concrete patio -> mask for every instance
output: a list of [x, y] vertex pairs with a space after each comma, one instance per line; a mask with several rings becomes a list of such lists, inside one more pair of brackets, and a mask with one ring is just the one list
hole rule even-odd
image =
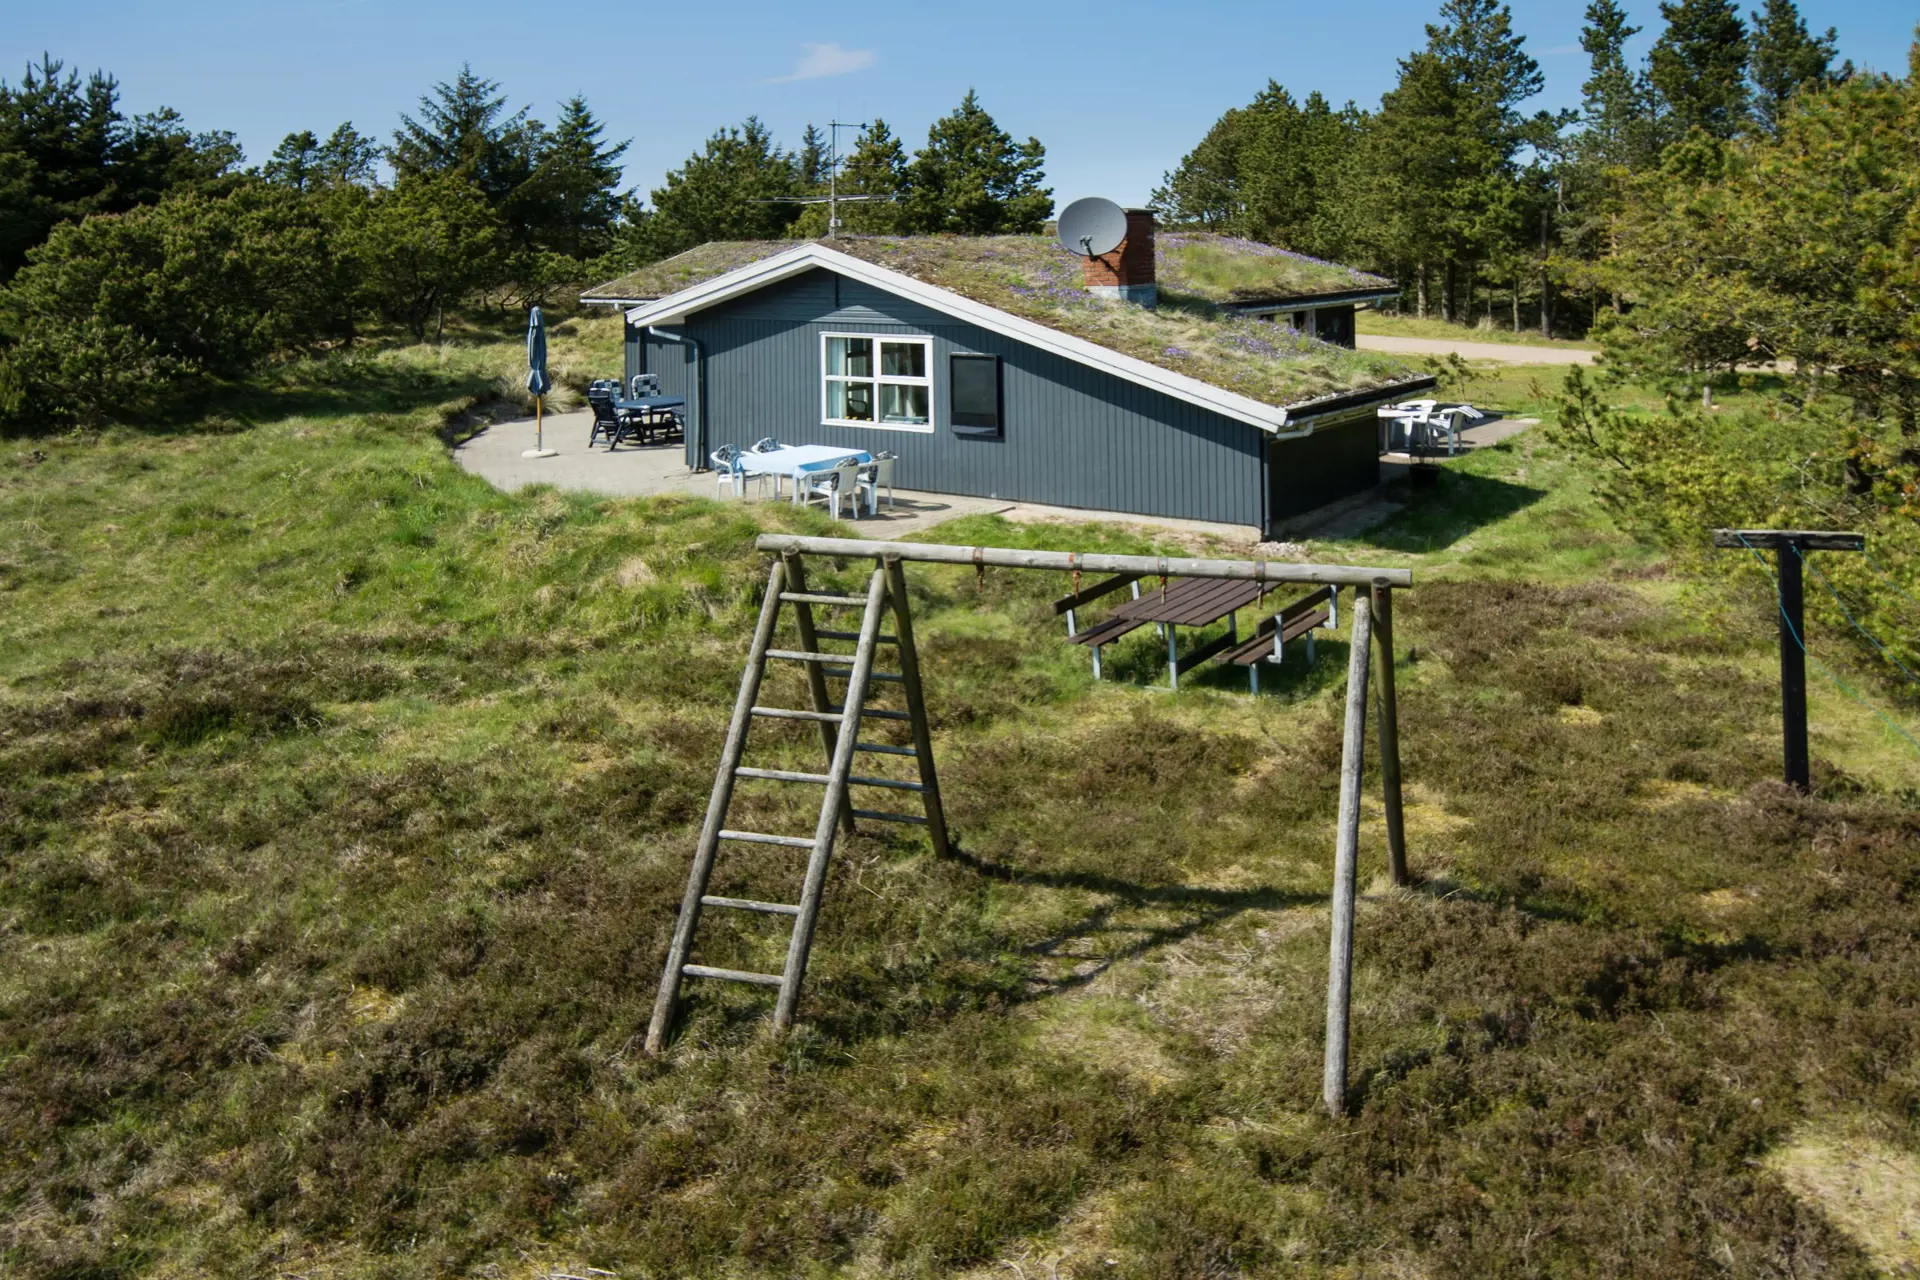
[[[588, 410], [546, 416], [543, 445], [558, 452], [553, 458], [525, 458], [521, 454], [535, 446], [535, 423], [531, 418], [491, 425], [454, 448], [454, 459], [462, 468], [509, 492], [532, 484], [616, 496], [648, 496], [671, 493], [728, 498], [733, 494], [712, 472], [689, 472], [680, 442], [638, 446], [626, 443], [610, 453], [604, 444], [586, 448], [592, 417]], [[996, 499], [895, 489], [891, 507], [883, 492], [876, 515], [863, 515], [854, 523], [861, 537], [886, 540], [902, 537], [958, 517], [979, 514], [1000, 514], [1014, 520], [1095, 520], [1144, 525], [1238, 541], [1254, 541], [1256, 530], [1234, 525], [1055, 507]], [[761, 491], [758, 479], [746, 481], [746, 497], [756, 499]]]
[[[671, 493], [728, 498], [733, 495], [711, 472], [693, 473], [686, 468], [682, 444], [624, 445], [610, 453], [605, 445], [586, 448], [592, 413], [581, 411], [546, 416], [544, 444], [558, 453], [549, 458], [525, 458], [522, 451], [534, 448], [536, 433], [532, 418], [490, 425], [455, 448], [454, 457], [459, 466], [508, 492], [534, 484], [611, 496], [647, 496]], [[877, 514], [853, 521], [861, 537], [883, 540], [907, 536], [961, 516], [995, 513], [1019, 522], [1092, 521], [1135, 525], [1231, 543], [1258, 543], [1261, 535], [1254, 527], [897, 489], [891, 508], [883, 495]], [[1296, 517], [1285, 525], [1287, 537], [1350, 538], [1398, 509], [1400, 504], [1378, 489]], [[1498, 442], [1536, 423], [1531, 419], [1503, 419], [1496, 416], [1461, 432], [1463, 452]], [[1382, 486], [1404, 476], [1412, 459], [1398, 453], [1383, 455]], [[750, 500], [760, 495], [759, 481], [749, 479], [745, 493]]]

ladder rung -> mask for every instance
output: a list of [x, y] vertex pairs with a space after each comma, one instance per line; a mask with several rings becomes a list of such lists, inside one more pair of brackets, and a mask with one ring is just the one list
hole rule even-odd
[[718, 839], [740, 842], [773, 845], [786, 847], [811, 849], [815, 842], [810, 838], [728, 830], [723, 830], [718, 833]]
[[871, 777], [851, 776], [847, 779], [850, 785], [876, 787], [907, 791], [920, 792], [927, 790], [922, 783]]
[[[904, 676], [900, 674], [875, 671], [868, 676], [873, 682], [904, 683]], [[823, 673], [827, 676], [844, 679], [851, 677], [851, 669], [844, 671], [827, 671]], [[852, 658], [842, 660], [830, 655], [825, 655], [831, 660], [850, 667]], [[797, 656], [790, 654], [785, 654], [780, 656]], [[775, 656], [770, 652], [770, 656]]]
[[807, 662], [823, 663], [851, 667], [855, 661], [853, 655], [843, 655], [794, 650], [770, 649], [765, 652], [765, 657]]
[[811, 593], [781, 592], [779, 599], [784, 602], [804, 603], [851, 607], [865, 607], [866, 598], [858, 596]]
[[865, 752], [913, 758], [917, 756], [916, 750], [912, 748], [894, 746], [885, 744], [866, 742], [856, 742], [856, 750]]
[[774, 914], [798, 916], [800, 908], [796, 905], [771, 903], [712, 895], [703, 895], [701, 901], [704, 906], [721, 907]]
[[851, 810], [853, 817], [918, 825], [928, 825], [928, 820], [923, 816], [856, 809]]
[[759, 985], [777, 987], [783, 985], [784, 980], [781, 976], [720, 968], [694, 964], [686, 964], [681, 968], [684, 976], [722, 979]]
[[865, 708], [861, 714], [861, 718], [868, 718], [895, 721], [911, 721], [910, 713], [885, 709]]
[[735, 776], [744, 778], [781, 781], [824, 785], [831, 781], [829, 775], [745, 767], [735, 768]]
[[[858, 641], [861, 637], [860, 633], [836, 630], [816, 629], [814, 633], [817, 638], [821, 638], [846, 641]], [[885, 644], [898, 644], [897, 637], [883, 634], [876, 637], [877, 642]]]
[[840, 712], [822, 712], [792, 709], [761, 707], [757, 706], [752, 708], [751, 715], [769, 718], [838, 723], [845, 718]]

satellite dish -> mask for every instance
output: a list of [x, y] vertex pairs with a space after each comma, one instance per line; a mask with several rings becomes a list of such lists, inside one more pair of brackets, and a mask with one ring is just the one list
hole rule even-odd
[[1059, 216], [1056, 235], [1059, 243], [1070, 252], [1089, 258], [1102, 256], [1115, 250], [1127, 236], [1127, 220], [1125, 211], [1115, 203], [1099, 197], [1088, 197], [1073, 202]]

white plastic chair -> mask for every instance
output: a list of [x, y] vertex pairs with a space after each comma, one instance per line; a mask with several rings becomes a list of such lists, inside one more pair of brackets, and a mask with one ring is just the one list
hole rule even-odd
[[892, 473], [897, 456], [889, 450], [874, 454], [874, 461], [862, 470], [857, 489], [866, 493], [868, 514], [877, 514], [878, 491], [882, 488], [886, 489], [888, 506], [891, 510], [894, 505]]
[[858, 514], [858, 489], [861, 464], [850, 460], [827, 471], [812, 473], [807, 477], [803, 503], [810, 504], [817, 499], [823, 499], [830, 504], [830, 511], [835, 519], [840, 518], [840, 507], [843, 496], [856, 519]]
[[730, 487], [734, 496], [744, 498], [744, 483], [745, 477], [738, 460], [738, 452], [733, 445], [723, 445], [709, 456], [716, 475], [717, 487]]
[[[757, 475], [761, 497], [765, 498], [770, 481], [774, 499], [778, 500], [781, 496], [782, 473], [762, 471]], [[770, 436], [761, 439], [748, 448], [746, 452], [757, 454], [765, 454], [774, 452], [784, 447], [778, 440]]]

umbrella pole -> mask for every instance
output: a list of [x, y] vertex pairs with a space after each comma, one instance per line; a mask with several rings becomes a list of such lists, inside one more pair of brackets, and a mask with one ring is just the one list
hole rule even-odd
[[536, 449], [543, 449], [543, 397], [536, 394]]

